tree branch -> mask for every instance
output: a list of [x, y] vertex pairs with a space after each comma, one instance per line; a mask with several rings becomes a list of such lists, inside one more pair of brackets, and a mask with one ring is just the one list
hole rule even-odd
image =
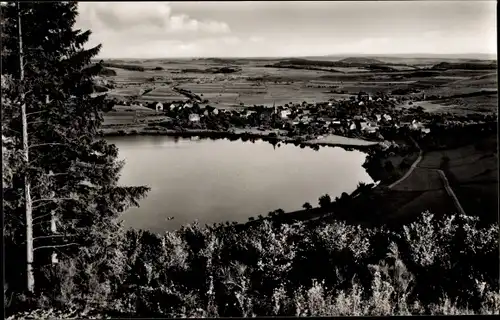
[[[33, 218], [33, 221], [41, 219], [52, 215], [52, 213], [49, 213], [47, 214]], [[45, 205], [41, 205], [33, 207], [33, 209], [44, 206]]]
[[59, 237], [69, 237], [76, 236], [75, 234], [71, 234], [67, 235], [68, 234], [63, 234], [61, 235], [54, 235], [40, 236], [32, 238], [35, 239], [33, 240], [40, 239], [54, 238]]
[[27, 116], [38, 114], [50, 111], [48, 110], [41, 110], [43, 111], [39, 111], [28, 113], [27, 112]]
[[41, 120], [37, 120], [39, 121], [28, 121], [27, 123], [28, 125], [40, 123], [44, 123], [46, 121]]
[[69, 243], [65, 244], [59, 245], [54, 245], [44, 246], [36, 247], [33, 249], [34, 251], [39, 249], [43, 249], [50, 248], [55, 249], [63, 247], [65, 247], [73, 245], [80, 245], [77, 243]]
[[30, 145], [29, 148], [34, 148], [44, 146], [59, 145], [68, 146], [68, 144], [64, 143], [40, 143], [42, 144], [38, 144]]
[[34, 203], [44, 201], [51, 201], [68, 200], [77, 200], [74, 198], [69, 197], [65, 198], [46, 198], [36, 199], [32, 201]]

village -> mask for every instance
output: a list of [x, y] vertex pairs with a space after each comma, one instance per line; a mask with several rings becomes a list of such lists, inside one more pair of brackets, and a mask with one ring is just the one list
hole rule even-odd
[[[126, 101], [114, 101], [118, 105], [129, 106], [135, 109], [134, 124], [138, 125], [147, 123], [149, 129], [160, 127], [177, 131], [194, 130], [209, 130], [222, 132], [245, 133], [292, 138], [301, 141], [328, 141], [328, 137], [332, 135], [350, 138], [357, 138], [369, 141], [379, 142], [382, 148], [387, 148], [392, 144], [383, 136], [383, 132], [392, 131], [409, 130], [418, 132], [422, 135], [429, 133], [431, 124], [438, 124], [442, 126], [448, 126], [473, 124], [487, 119], [484, 115], [461, 117], [449, 114], [433, 114], [425, 112], [422, 107], [409, 106], [401, 107], [401, 98], [382, 93], [372, 95], [364, 92], [360, 92], [356, 95], [351, 95], [348, 99], [328, 101], [314, 104], [305, 102], [298, 104], [292, 103], [278, 106], [268, 107], [260, 105], [235, 107], [223, 109], [200, 103], [194, 99], [187, 101], [137, 103]], [[148, 107], [155, 114], [163, 116], [155, 121], [149, 121], [140, 110]]]

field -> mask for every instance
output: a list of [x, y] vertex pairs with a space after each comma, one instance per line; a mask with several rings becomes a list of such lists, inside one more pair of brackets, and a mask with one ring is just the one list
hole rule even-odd
[[[496, 148], [497, 139], [496, 135], [478, 142], [474, 145], [469, 145], [458, 148], [424, 153], [422, 160], [411, 174], [385, 194], [384, 208], [391, 213], [390, 219], [402, 219], [413, 216], [427, 210], [437, 214], [442, 214], [458, 212], [451, 198], [444, 189], [444, 184], [437, 171], [442, 167], [453, 191], [457, 197], [466, 214], [485, 217], [490, 220], [497, 218], [498, 200], [498, 154]], [[441, 166], [444, 156], [450, 159], [446, 169]]]
[[497, 137], [493, 136], [488, 139], [479, 142], [475, 145], [471, 145], [451, 150], [436, 151], [430, 152], [424, 158], [419, 166], [424, 166], [430, 168], [438, 168], [443, 157], [448, 157], [450, 160], [447, 170], [444, 170], [452, 188], [464, 209], [467, 214], [472, 214], [482, 216], [486, 216], [490, 219], [496, 218], [498, 211], [498, 162]]
[[[458, 95], [478, 93], [483, 90], [497, 90], [496, 70], [464, 70], [452, 68], [445, 70], [437, 70], [431, 68], [441, 62], [460, 63], [464, 61], [451, 59], [440, 60], [434, 59], [382, 57], [375, 59], [349, 58], [337, 61], [328, 58], [307, 60], [299, 59], [164, 59], [133, 61], [123, 61], [113, 60], [105, 61], [116, 74], [105, 78], [116, 86], [108, 94], [117, 97], [128, 97], [140, 102], [160, 101], [165, 103], [188, 100], [185, 96], [174, 91], [174, 87], [186, 89], [208, 100], [208, 104], [222, 108], [237, 107], [244, 105], [266, 105], [291, 103], [327, 101], [331, 99], [342, 99], [362, 91], [373, 93], [380, 91], [387, 92], [397, 89], [419, 89], [428, 96], [441, 96], [441, 100], [425, 102], [423, 107], [431, 111], [462, 112], [496, 112], [497, 94], [462, 97]], [[221, 68], [228, 68], [227, 74], [221, 72]], [[130, 66], [140, 68], [140, 70], [131, 70]]]

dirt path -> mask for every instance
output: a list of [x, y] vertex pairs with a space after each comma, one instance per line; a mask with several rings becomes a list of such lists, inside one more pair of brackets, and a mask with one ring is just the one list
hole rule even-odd
[[412, 137], [411, 139], [419, 149], [419, 155], [405, 175], [387, 187], [390, 189], [391, 189], [398, 184], [406, 179], [410, 175], [420, 162], [421, 161], [423, 156], [423, 152], [422, 150], [417, 143]]
[[452, 199], [456, 207], [460, 214], [465, 215], [467, 214], [465, 212], [454, 192], [451, 187], [447, 178], [444, 172], [443, 171], [438, 169], [439, 170], [437, 170], [441, 177], [444, 184], [444, 186], [448, 194]]
[[[418, 167], [420, 168], [430, 170], [434, 170], [438, 172], [441, 179], [444, 187], [447, 193], [453, 201], [459, 213], [465, 215], [465, 212], [454, 192], [451, 187], [447, 178], [445, 174], [442, 170], [438, 169], [431, 169], [422, 167]], [[419, 155], [406, 174], [401, 178], [389, 186], [389, 189], [391, 189], [395, 186], [403, 181], [409, 176], [410, 176], [421, 161], [423, 157], [423, 151], [415, 140], [412, 137], [411, 139], [415, 144], [419, 150]]]

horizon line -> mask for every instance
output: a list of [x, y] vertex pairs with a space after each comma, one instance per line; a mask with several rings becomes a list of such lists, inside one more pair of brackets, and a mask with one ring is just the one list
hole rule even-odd
[[166, 57], [97, 57], [92, 59], [141, 59], [145, 60], [168, 59], [240, 59], [252, 59], [259, 58], [263, 59], [284, 58], [294, 58], [317, 57], [319, 58], [324, 57], [333, 57], [340, 56], [338, 57], [351, 56], [362, 57], [366, 56], [387, 57], [392, 57], [403, 56], [407, 58], [431, 58], [437, 56], [466, 56], [479, 55], [495, 57], [496, 59], [497, 53], [491, 53], [478, 52], [474, 53], [369, 53], [365, 54], [355, 53], [343, 53], [319, 55], [302, 55], [280, 56], [188, 56]]

